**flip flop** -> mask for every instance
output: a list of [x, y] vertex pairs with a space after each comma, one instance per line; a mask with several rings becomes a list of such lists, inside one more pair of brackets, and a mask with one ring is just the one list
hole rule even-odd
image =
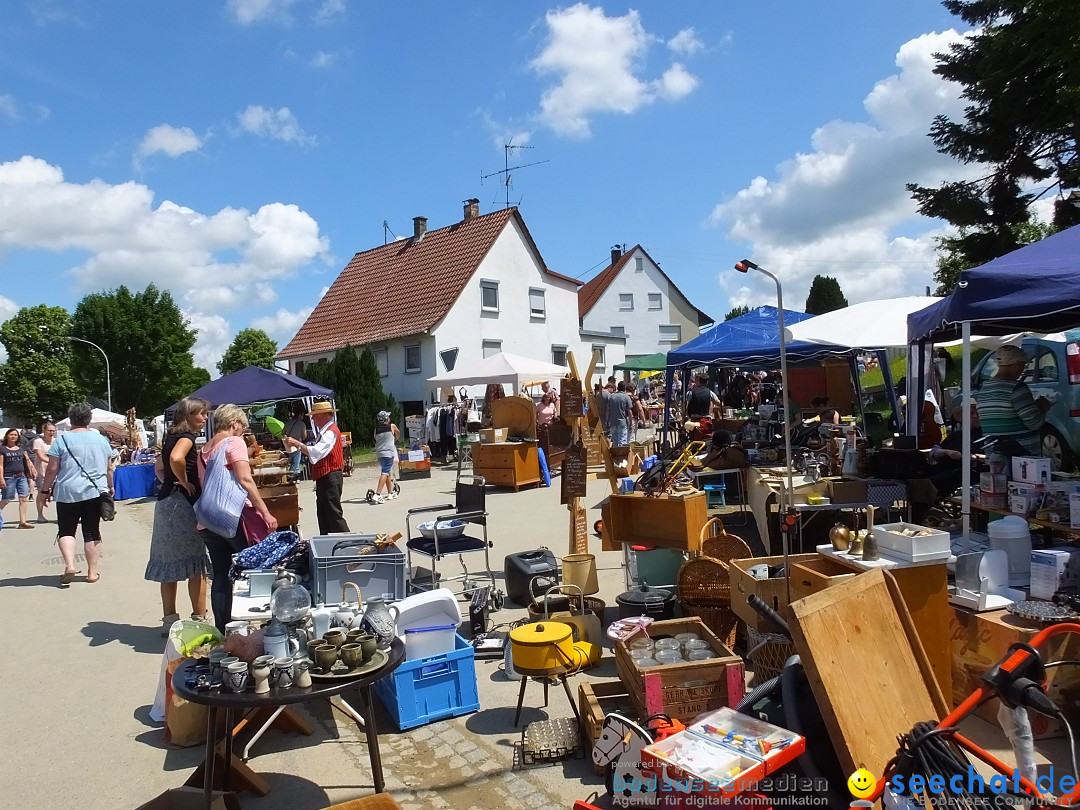
[[61, 587], [66, 587], [70, 585], [76, 575], [77, 572], [67, 572], [67, 571], [62, 574], [60, 582]]
[[20, 523], [19, 525], [18, 523], [18, 528], [23, 529], [34, 529], [35, 527], [34, 525], [27, 523]]
[[88, 575], [86, 578], [86, 582], [91, 584], [95, 583], [100, 580], [101, 576], [100, 573], [92, 578]]

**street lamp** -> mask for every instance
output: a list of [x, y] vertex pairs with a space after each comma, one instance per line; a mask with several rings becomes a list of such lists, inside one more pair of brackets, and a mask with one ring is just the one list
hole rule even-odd
[[[782, 504], [784, 512], [790, 511], [794, 505], [790, 416], [789, 385], [787, 364], [782, 287], [779, 279], [773, 274], [748, 259], [743, 259], [734, 265], [735, 269], [742, 273], [747, 273], [752, 269], [772, 279], [776, 287], [778, 316], [779, 339], [781, 374], [783, 382], [782, 393], [785, 454], [787, 465], [787, 487]], [[784, 560], [785, 575], [788, 591], [788, 599], [790, 604], [790, 578], [788, 569], [789, 539], [788, 533], [781, 531]]]
[[106, 367], [107, 399], [109, 411], [112, 412], [113, 410], [111, 395], [111, 376], [109, 360], [107, 355], [103, 349], [95, 343], [84, 339], [71, 336], [68, 336], [68, 340], [87, 344], [95, 348], [101, 353], [105, 360]]

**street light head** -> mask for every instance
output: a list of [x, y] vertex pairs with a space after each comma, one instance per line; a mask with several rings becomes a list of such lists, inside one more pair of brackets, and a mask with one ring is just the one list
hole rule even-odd
[[757, 264], [748, 259], [743, 259], [734, 265], [735, 269], [742, 273], [746, 273], [751, 269], [759, 269]]

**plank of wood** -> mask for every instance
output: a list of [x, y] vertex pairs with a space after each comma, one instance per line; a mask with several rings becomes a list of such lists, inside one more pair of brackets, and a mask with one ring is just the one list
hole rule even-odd
[[931, 671], [911, 620], [897, 589], [891, 588], [882, 570], [873, 570], [791, 604], [791, 631], [816, 700], [844, 772], [849, 773], [863, 766], [879, 776], [898, 748], [897, 737], [911, 730], [919, 722], [944, 718], [943, 701], [935, 681], [925, 677]]

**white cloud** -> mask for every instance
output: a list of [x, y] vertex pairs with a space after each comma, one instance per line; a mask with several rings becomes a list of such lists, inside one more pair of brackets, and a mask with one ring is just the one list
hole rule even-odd
[[346, 0], [324, 0], [315, 14], [315, 20], [318, 22], [328, 22], [345, 13], [346, 9]]
[[305, 133], [292, 112], [286, 106], [275, 110], [257, 105], [250, 105], [236, 116], [242, 129], [250, 134], [305, 146], [315, 145], [316, 138]]
[[[939, 224], [919, 217], [905, 183], [932, 185], [978, 175], [977, 167], [966, 167], [937, 152], [927, 134], [935, 114], [959, 117], [963, 109], [958, 86], [933, 75], [934, 53], [944, 51], [961, 36], [954, 31], [921, 36], [902, 45], [896, 57], [897, 73], [878, 82], [864, 99], [865, 121], [829, 121], [811, 135], [810, 149], [779, 164], [774, 178], [756, 177], [744, 188], [715, 206], [709, 222], [729, 228], [729, 239], [749, 244], [746, 254], [781, 278], [789, 308], [801, 309], [813, 277], [818, 274], [836, 277], [850, 302], [924, 292], [934, 270], [934, 237], [943, 232]], [[771, 283], [753, 274], [741, 277], [732, 271], [719, 274], [720, 286], [735, 299], [747, 300], [746, 283], [759, 293], [772, 294]]]
[[207, 369], [213, 378], [217, 378], [219, 374], [217, 364], [231, 343], [235, 335], [230, 323], [220, 315], [212, 315], [186, 310], [183, 315], [188, 319], [190, 327], [197, 330], [197, 339], [192, 351], [195, 365]]
[[559, 82], [544, 91], [541, 98], [540, 119], [559, 135], [582, 137], [590, 135], [590, 117], [595, 114], [615, 112], [629, 114], [659, 98], [674, 100], [691, 91], [696, 80], [680, 66], [673, 65], [663, 79], [648, 81], [638, 76], [648, 48], [654, 39], [643, 27], [639, 12], [632, 10], [622, 17], [608, 17], [601, 8], [579, 3], [571, 7], [547, 12], [548, 37], [540, 54], [530, 64], [538, 76], [556, 75]]
[[166, 124], [160, 124], [150, 129], [143, 138], [137, 150], [136, 161], [137, 166], [144, 159], [158, 153], [174, 158], [190, 152], [196, 151], [202, 147], [204, 141], [188, 127], [176, 127]]
[[704, 44], [697, 36], [693, 27], [689, 27], [679, 31], [676, 35], [667, 41], [668, 48], [677, 54], [687, 56], [692, 55], [704, 49]]
[[12, 120], [18, 120], [20, 116], [17, 104], [14, 97], [9, 94], [0, 94], [0, 115], [4, 116]]
[[[1, 325], [16, 314], [20, 308], [18, 304], [10, 298], [0, 295], [0, 325]], [[7, 362], [7, 352], [2, 342], [0, 345], [0, 363]]]
[[[228, 207], [212, 214], [203, 214], [166, 200], [155, 207], [152, 190], [134, 181], [113, 185], [97, 179], [81, 184], [65, 181], [61, 169], [29, 155], [14, 161], [0, 164], [0, 249], [7, 247], [53, 251], [78, 250], [90, 256], [69, 272], [80, 291], [109, 288], [122, 283], [138, 289], [153, 282], [187, 301], [193, 293], [255, 278], [264, 284], [288, 277], [315, 260], [327, 261], [330, 246], [312, 217], [294, 205], [272, 202], [253, 212]], [[230, 303], [227, 295], [207, 293], [200, 306], [210, 310], [215, 296], [222, 307]]]
[[287, 343], [297, 332], [313, 311], [313, 307], [304, 307], [294, 311], [291, 311], [283, 308], [278, 310], [273, 315], [256, 318], [251, 323], [251, 327], [262, 330], [273, 339], [277, 341], [279, 348], [283, 348]]
[[290, 7], [294, 5], [297, 0], [228, 0], [226, 7], [228, 11], [240, 24], [247, 25], [259, 22], [274, 22], [287, 23], [291, 22]]
[[337, 53], [333, 52], [328, 52], [318, 51], [312, 58], [310, 62], [311, 66], [320, 69], [330, 68], [336, 61], [338, 57]]

